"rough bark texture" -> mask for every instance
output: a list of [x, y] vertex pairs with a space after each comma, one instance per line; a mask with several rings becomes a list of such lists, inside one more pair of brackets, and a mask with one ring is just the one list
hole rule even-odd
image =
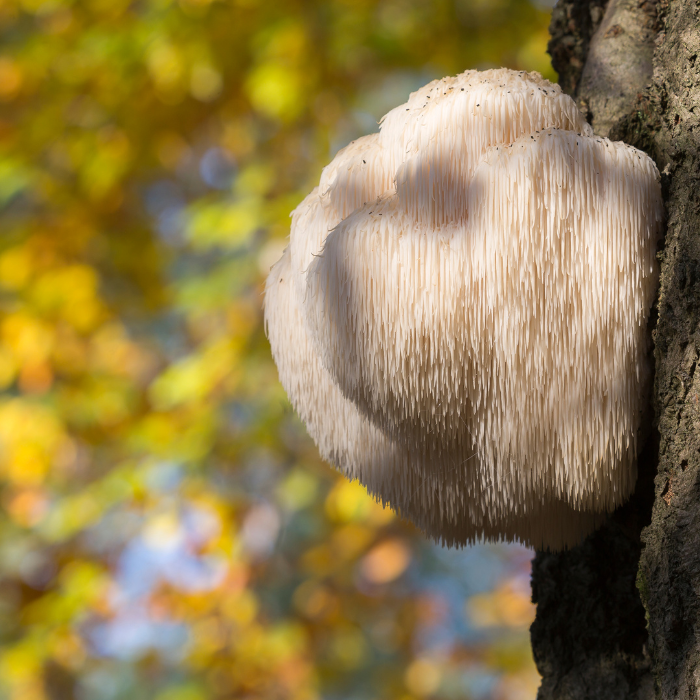
[[538, 553], [533, 562], [533, 599], [537, 604], [537, 618], [531, 629], [534, 656], [543, 678], [539, 700], [700, 698], [700, 372], [695, 372], [700, 354], [700, 148], [700, 11], [696, 2], [681, 0], [560, 0], [552, 18], [550, 52], [564, 89], [576, 99], [597, 132], [642, 148], [654, 158], [661, 172], [668, 227], [659, 255], [661, 270], [659, 298], [649, 323], [654, 343], [655, 379], [650, 419], [644, 423], [639, 482], [633, 500], [613, 515], [609, 523], [574, 550], [559, 554]]
[[647, 635], [644, 610], [636, 585], [638, 565], [642, 546], [639, 533], [649, 521], [653, 496], [654, 459], [658, 443], [653, 430], [647, 421], [649, 436], [640, 461], [638, 485], [633, 498], [615, 513], [608, 523], [573, 550], [555, 554], [538, 552], [533, 562], [533, 600], [537, 605], [537, 616], [531, 630], [534, 659], [543, 678], [538, 699], [597, 700], [651, 700], [654, 696], [654, 684], [649, 656], [646, 651]]
[[656, 492], [651, 524], [643, 533], [644, 548], [639, 568], [639, 586], [648, 616], [649, 648], [653, 658], [656, 681], [662, 698], [699, 698], [700, 689], [700, 372], [695, 372], [700, 346], [700, 76], [697, 60], [700, 51], [700, 13], [696, 3], [685, 0], [673, 0], [662, 7], [663, 31], [659, 34], [654, 62], [654, 82], [636, 118], [631, 119], [628, 128], [649, 143], [664, 173], [668, 222], [662, 261], [655, 344], [656, 377], [654, 407], [660, 435]]
[[648, 0], [641, 2], [637, 0], [609, 0], [603, 19], [590, 40], [588, 55], [577, 90], [578, 104], [598, 135], [608, 136], [611, 128], [622, 116], [630, 112], [638, 96], [652, 80], [653, 41], [655, 36], [656, 14], [655, 4]]
[[572, 96], [576, 96], [577, 90], [588, 53], [590, 41], [603, 19], [608, 0], [560, 0], [553, 9], [550, 29], [551, 39], [548, 50], [552, 58], [552, 63], [559, 75], [559, 82], [563, 90]]

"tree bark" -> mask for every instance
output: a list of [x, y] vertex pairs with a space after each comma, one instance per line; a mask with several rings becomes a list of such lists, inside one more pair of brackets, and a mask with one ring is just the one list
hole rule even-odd
[[642, 148], [655, 160], [660, 171], [667, 218], [665, 238], [659, 249], [660, 289], [648, 326], [653, 339], [655, 378], [648, 417], [642, 423], [638, 486], [630, 502], [613, 514], [608, 523], [576, 549], [557, 554], [538, 552], [533, 562], [533, 597], [538, 612], [531, 630], [534, 658], [543, 677], [539, 700], [700, 698], [700, 372], [695, 372], [700, 351], [700, 95], [700, 9], [691, 0], [560, 0], [552, 14], [550, 53], [564, 89], [575, 98], [597, 133]]

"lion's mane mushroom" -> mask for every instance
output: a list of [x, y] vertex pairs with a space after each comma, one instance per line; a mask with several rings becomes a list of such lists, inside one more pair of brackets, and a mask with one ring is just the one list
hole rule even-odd
[[282, 383], [324, 457], [437, 539], [458, 546], [481, 538], [519, 540], [534, 546], [557, 549], [575, 544], [630, 495], [636, 480], [637, 433], [649, 377], [646, 323], [656, 287], [655, 247], [662, 213], [658, 173], [648, 156], [626, 145], [595, 137], [570, 98], [539, 75], [500, 70], [467, 73], [428, 84], [383, 119], [380, 132], [354, 141], [323, 171], [320, 184], [293, 213], [290, 245], [267, 279], [265, 310], [267, 331]]

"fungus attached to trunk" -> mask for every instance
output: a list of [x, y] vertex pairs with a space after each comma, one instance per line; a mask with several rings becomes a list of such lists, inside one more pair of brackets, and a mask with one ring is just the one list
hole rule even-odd
[[320, 184], [293, 213], [290, 245], [267, 279], [265, 310], [267, 331], [282, 383], [324, 457], [436, 539], [456, 546], [483, 538], [517, 540], [533, 546], [557, 549], [577, 543], [632, 493], [636, 478], [637, 433], [649, 380], [646, 324], [656, 287], [655, 247], [662, 214], [657, 168], [646, 155], [629, 146], [594, 136], [570, 98], [539, 75], [500, 70], [466, 73], [429, 84], [384, 118], [379, 132], [352, 142], [323, 172]]

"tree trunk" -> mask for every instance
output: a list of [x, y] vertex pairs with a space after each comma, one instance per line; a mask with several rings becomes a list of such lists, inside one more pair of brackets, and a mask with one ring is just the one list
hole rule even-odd
[[560, 554], [538, 553], [533, 562], [533, 597], [538, 612], [531, 630], [534, 657], [543, 678], [539, 699], [603, 699], [700, 698], [700, 372], [695, 372], [700, 351], [700, 121], [700, 29], [698, 5], [687, 0], [560, 0], [552, 15], [550, 53], [564, 89], [575, 98], [596, 132], [641, 148], [654, 158], [661, 173], [667, 220], [665, 237], [658, 254], [661, 274], [659, 295], [649, 323], [653, 343], [655, 378], [649, 414], [643, 423], [637, 490], [629, 503], [617, 511], [607, 524], [577, 548]]

